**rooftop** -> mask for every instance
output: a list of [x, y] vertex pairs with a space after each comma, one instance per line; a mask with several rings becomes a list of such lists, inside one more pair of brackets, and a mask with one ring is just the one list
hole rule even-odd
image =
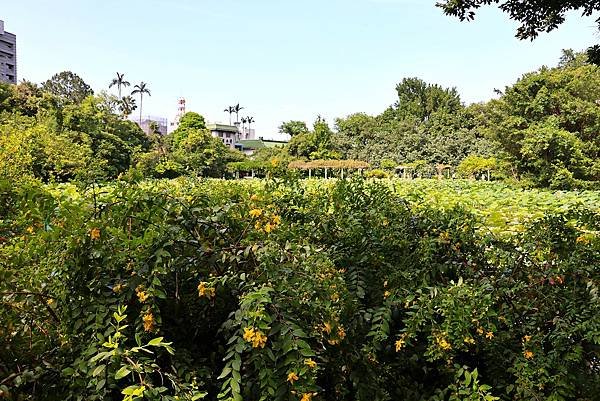
[[223, 124], [213, 123], [211, 124], [207, 124], [207, 128], [212, 131], [220, 131], [233, 132], [237, 133], [239, 129], [235, 126]]

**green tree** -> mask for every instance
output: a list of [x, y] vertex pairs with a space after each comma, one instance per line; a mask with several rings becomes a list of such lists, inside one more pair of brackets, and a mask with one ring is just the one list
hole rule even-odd
[[521, 39], [532, 39], [536, 37], [542, 32], [549, 32], [555, 29], [565, 21], [565, 14], [573, 10], [580, 10], [584, 16], [589, 16], [600, 9], [600, 3], [595, 0], [563, 0], [559, 1], [551, 0], [457, 0], [441, 0], [437, 4], [446, 14], [458, 17], [462, 20], [473, 20], [476, 10], [485, 5], [498, 4], [500, 9], [522, 25], [517, 30], [517, 37]]
[[65, 71], [55, 75], [51, 78], [42, 84], [42, 90], [55, 96], [63, 104], [68, 104], [70, 103], [79, 104], [86, 98], [94, 93], [90, 86], [84, 82], [84, 80], [75, 73], [69, 71]]
[[139, 94], [140, 98], [140, 112], [139, 121], [140, 127], [142, 122], [142, 118], [143, 98], [144, 94], [151, 96], [150, 90], [148, 88], [146, 83], [142, 81], [140, 84], [135, 85], [131, 95], [134, 95]]
[[130, 82], [124, 79], [124, 74], [117, 72], [116, 74], [116, 78], [113, 78], [108, 88], [112, 88], [113, 86], [117, 86], [118, 90], [118, 98], [121, 99], [123, 98], [122, 93], [122, 87], [126, 87], [130, 86]]
[[316, 120], [314, 124], [313, 130], [294, 136], [288, 144], [288, 150], [291, 155], [297, 157], [305, 158], [313, 160], [322, 159], [335, 159], [340, 158], [340, 154], [333, 149], [332, 138], [333, 133], [326, 121], [319, 116]]
[[131, 96], [124, 96], [126, 97], [122, 97], [120, 103], [119, 108], [124, 117], [127, 117], [133, 113], [137, 108], [136, 102], [134, 98]]
[[418, 122], [425, 122], [434, 112], [443, 111], [450, 113], [454, 113], [460, 110], [462, 107], [459, 95], [455, 88], [450, 89], [446, 89], [436, 84], [429, 84], [418, 78], [405, 78], [396, 87], [398, 99], [394, 106], [394, 111], [398, 118], [403, 119], [411, 117], [415, 118]]
[[229, 125], [232, 125], [232, 115], [235, 111], [235, 107], [233, 106], [229, 106], [224, 109], [224, 112], [229, 114]]
[[309, 131], [305, 122], [301, 121], [294, 120], [282, 123], [279, 127], [279, 133], [288, 135], [291, 137], [305, 133]]

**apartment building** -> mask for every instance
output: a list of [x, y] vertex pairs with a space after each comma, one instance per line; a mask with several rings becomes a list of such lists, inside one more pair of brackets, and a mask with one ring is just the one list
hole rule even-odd
[[17, 56], [16, 35], [8, 32], [4, 30], [4, 21], [0, 20], [0, 81], [16, 84], [17, 82]]

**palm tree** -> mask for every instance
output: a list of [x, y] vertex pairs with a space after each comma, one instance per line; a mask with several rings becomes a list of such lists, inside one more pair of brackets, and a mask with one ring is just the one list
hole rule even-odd
[[119, 99], [123, 99], [122, 98], [121, 88], [124, 87], [130, 86], [130, 83], [124, 79], [124, 74], [125, 73], [121, 74], [118, 71], [116, 74], [116, 78], [114, 78], [109, 86], [109, 88], [111, 88], [116, 85], [118, 88], [118, 95]]
[[151, 97], [151, 95], [146, 83], [142, 81], [140, 84], [134, 86], [134, 89], [131, 94], [132, 95], [140, 94], [140, 113], [139, 124], [141, 128], [142, 118], [142, 117], [143, 95], [146, 94]]
[[119, 107], [120, 110], [123, 114], [126, 117], [132, 114], [135, 109], [136, 111], [137, 107], [136, 102], [134, 98], [131, 96], [126, 96], [121, 99]]
[[233, 112], [237, 113], [236, 114], [236, 122], [240, 123], [239, 122], [239, 112], [244, 109], [244, 107], [240, 107], [240, 103], [236, 104], [237, 105], [233, 107]]
[[223, 110], [225, 111], [223, 112], [229, 113], [229, 125], [232, 125], [231, 115], [232, 117], [232, 115], [235, 111], [233, 106], [229, 106]]
[[242, 117], [241, 119], [242, 125], [242, 131], [243, 131], [245, 135], [246, 133], [246, 127], [247, 119], [246, 117]]
[[246, 116], [246, 121], [248, 124], [248, 135], [250, 135], [251, 129], [251, 125], [254, 121], [255, 122], [254, 118], [250, 116], [248, 116], [247, 118]]

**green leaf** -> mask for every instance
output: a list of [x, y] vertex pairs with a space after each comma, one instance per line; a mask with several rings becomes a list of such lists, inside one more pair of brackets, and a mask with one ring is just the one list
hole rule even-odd
[[96, 367], [92, 373], [92, 376], [95, 377], [102, 373], [104, 370], [106, 366], [107, 365], [100, 365]]
[[162, 341], [165, 338], [163, 337], [158, 337], [149, 341], [147, 345], [152, 346], [157, 346], [161, 345]]
[[131, 373], [127, 366], [122, 366], [115, 374], [115, 378], [117, 381]]

